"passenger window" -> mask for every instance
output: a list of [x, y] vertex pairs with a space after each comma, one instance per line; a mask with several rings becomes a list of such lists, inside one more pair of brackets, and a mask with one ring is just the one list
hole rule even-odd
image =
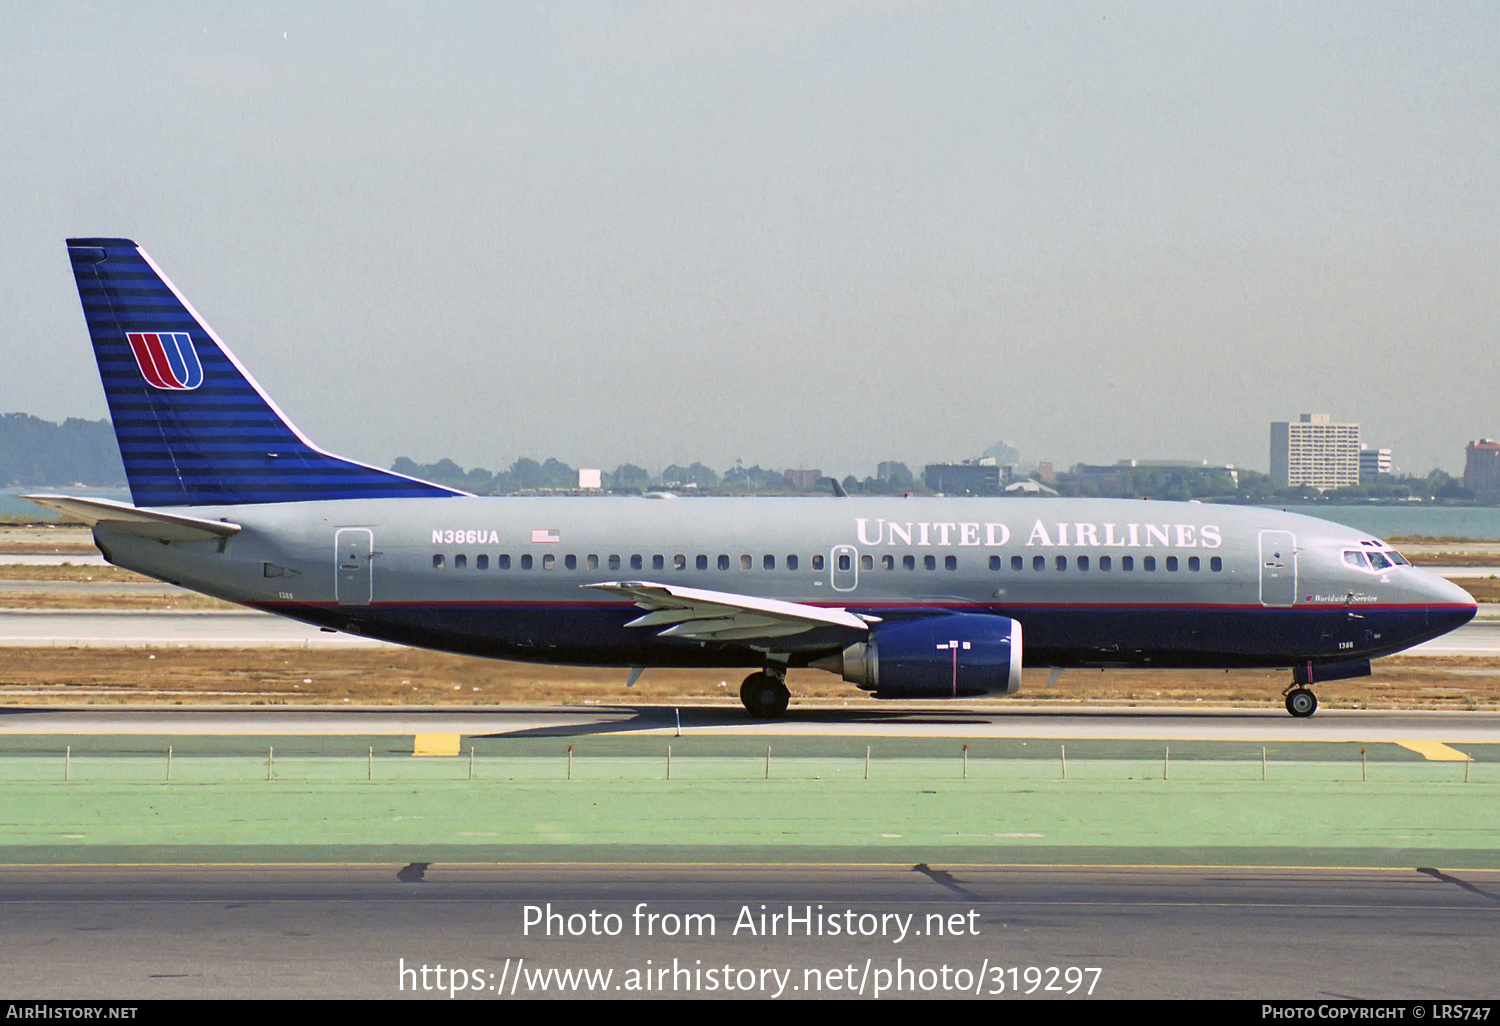
[[1121, 563], [1121, 569], [1125, 572], [1131, 572], [1134, 568], [1134, 560], [1133, 556], [1128, 555], [1122, 556]]
[[685, 570], [687, 565], [686, 555], [681, 554], [677, 554], [673, 556], [673, 569], [680, 571]]
[[1166, 559], [1166, 569], [1170, 572], [1176, 572], [1178, 569], [1178, 557], [1174, 556], [1168, 556]]
[[1021, 571], [1024, 567], [1024, 560], [1022, 556], [1018, 555], [1011, 556], [1011, 569], [1014, 571]]
[[953, 555], [946, 555], [944, 562], [946, 571], [956, 571], [957, 567], [957, 558]]
[[577, 557], [573, 554], [567, 554], [565, 557], [565, 568], [568, 570], [577, 570]]
[[796, 571], [799, 567], [799, 557], [793, 554], [788, 554], [785, 560], [785, 566], [788, 571]]
[[463, 554], [457, 554], [454, 559], [454, 569], [465, 569], [467, 565], [467, 557]]
[[1210, 570], [1213, 572], [1222, 572], [1222, 561], [1221, 557], [1215, 556], [1210, 559]]
[[895, 557], [890, 554], [886, 554], [881, 557], [882, 569], [888, 571], [893, 570], [895, 566]]
[[443, 569], [445, 564], [445, 557], [441, 554], [435, 554], [432, 558], [432, 565], [434, 569]]
[[1098, 569], [1102, 572], [1107, 572], [1111, 570], [1112, 566], [1112, 557], [1107, 555], [1100, 556]]
[[699, 554], [696, 558], [695, 563], [696, 569], [702, 571], [708, 569], [708, 558], [706, 554]]
[[530, 553], [521, 555], [521, 570], [531, 570], [533, 567], [533, 557]]
[[774, 556], [769, 554], [763, 555], [763, 569], [769, 571], [774, 570], [776, 565]]
[[719, 554], [717, 561], [717, 566], [720, 571], [726, 571], [730, 569], [730, 557], [726, 554]]
[[665, 556], [658, 554], [652, 556], [652, 568], [655, 570], [660, 570], [665, 568]]
[[747, 554], [742, 554], [740, 558], [740, 569], [743, 571], [748, 571], [752, 569], [753, 563], [752, 557]]
[[811, 564], [813, 571], [823, 571], [825, 566], [824, 558], [822, 554], [817, 554], [812, 557]]
[[1149, 572], [1154, 572], [1156, 569], [1156, 561], [1154, 556], [1144, 556], [1142, 562], [1142, 570]]
[[874, 563], [872, 555], [864, 554], [860, 558], [861, 569], [866, 571], [873, 570]]
[[849, 571], [851, 564], [849, 554], [840, 554], [838, 557], [838, 569], [841, 571]]
[[1057, 555], [1055, 558], [1055, 569], [1058, 571], [1065, 571], [1067, 568], [1067, 557], [1064, 555]]
[[607, 563], [607, 568], [611, 570], [618, 570], [621, 566], [621, 557], [617, 554], [612, 554], [608, 556]]
[[1196, 556], [1193, 556], [1188, 558], [1188, 568], [1190, 572], [1199, 572], [1201, 568], [1200, 558]]
[[1046, 562], [1045, 557], [1040, 555], [1035, 555], [1032, 562], [1034, 572], [1035, 571], [1040, 572], [1045, 570]]
[[931, 571], [936, 569], [936, 560], [934, 555], [925, 555], [923, 558], [923, 565], [925, 570]]
[[497, 557], [496, 565], [499, 570], [509, 570], [511, 567], [511, 558], [509, 554], [502, 554]]
[[1368, 555], [1372, 566], [1376, 571], [1388, 569], [1393, 565], [1381, 552], [1371, 552]]
[[992, 571], [999, 571], [1002, 567], [1002, 561], [1000, 556], [996, 555], [991, 555], [989, 558], [989, 569]]
[[916, 567], [916, 564], [914, 555], [909, 554], [902, 557], [902, 564], [903, 568], [908, 571], [914, 571]]
[[552, 554], [545, 554], [542, 559], [542, 570], [547, 571], [555, 570], [556, 565], [556, 557]]
[[[599, 567], [599, 561], [598, 556], [594, 554], [591, 554], [586, 557], [586, 567], [590, 570], [597, 570]], [[615, 560], [617, 565], [618, 560], [616, 556]]]
[[1087, 555], [1080, 555], [1076, 560], [1078, 570], [1083, 571], [1088, 571], [1090, 559]]
[[[641, 570], [643, 567], [643, 557], [639, 554], [631, 554], [629, 565], [632, 570]], [[655, 559], [660, 560], [659, 556]]]
[[483, 571], [488, 570], [489, 566], [489, 556], [486, 554], [481, 554], [476, 557], [475, 564], [476, 569]]

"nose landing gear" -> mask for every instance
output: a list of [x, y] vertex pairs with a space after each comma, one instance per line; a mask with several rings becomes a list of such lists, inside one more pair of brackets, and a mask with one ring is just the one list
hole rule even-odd
[[790, 696], [784, 681], [784, 671], [777, 673], [772, 667], [766, 670], [752, 674], [745, 679], [740, 690], [741, 701], [752, 716], [764, 719], [780, 718], [788, 707]]
[[1311, 717], [1318, 708], [1318, 702], [1313, 690], [1300, 685], [1294, 685], [1285, 692], [1285, 706], [1287, 710], [1293, 717], [1304, 718]]

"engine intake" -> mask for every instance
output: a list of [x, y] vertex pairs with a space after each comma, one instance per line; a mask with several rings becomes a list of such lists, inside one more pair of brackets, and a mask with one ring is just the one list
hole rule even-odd
[[951, 614], [904, 621], [884, 621], [872, 627], [868, 641], [850, 645], [840, 654], [811, 664], [836, 673], [879, 698], [913, 698], [970, 697], [989, 694], [1015, 694], [1021, 686], [1022, 626], [1011, 618], [982, 614]]

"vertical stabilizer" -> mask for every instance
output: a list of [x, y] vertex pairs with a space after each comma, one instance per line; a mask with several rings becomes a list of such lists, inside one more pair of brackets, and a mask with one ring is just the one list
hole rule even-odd
[[69, 253], [134, 502], [138, 506], [215, 505], [354, 498], [451, 496], [463, 493], [334, 456], [316, 447], [285, 416], [142, 249], [126, 238], [68, 239]]

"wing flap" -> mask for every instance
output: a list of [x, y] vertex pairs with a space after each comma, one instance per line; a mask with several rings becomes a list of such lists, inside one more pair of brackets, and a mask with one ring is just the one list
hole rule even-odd
[[858, 616], [842, 608], [830, 608], [717, 591], [648, 582], [623, 581], [584, 585], [631, 599], [637, 607], [648, 611], [626, 625], [645, 628], [663, 627], [658, 636], [705, 641], [743, 641], [784, 637], [823, 627], [836, 627], [865, 634], [872, 619]]

